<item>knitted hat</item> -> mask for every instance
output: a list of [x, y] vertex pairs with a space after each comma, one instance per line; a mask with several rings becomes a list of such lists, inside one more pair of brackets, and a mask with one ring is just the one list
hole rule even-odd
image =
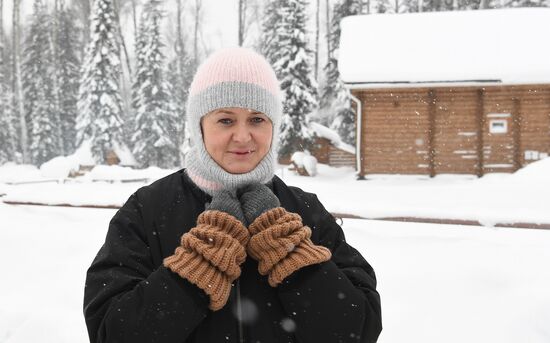
[[[245, 185], [253, 183], [265, 183], [273, 177], [277, 151], [278, 135], [282, 109], [282, 101], [279, 84], [274, 71], [265, 58], [252, 50], [244, 48], [228, 48], [216, 51], [198, 68], [190, 87], [187, 109], [187, 117], [192, 147], [186, 156], [187, 173], [198, 186], [209, 194], [221, 189], [235, 190]], [[232, 174], [226, 171], [214, 161], [207, 151], [203, 139], [200, 121], [204, 115], [214, 110], [226, 107], [236, 107], [250, 109], [263, 113], [272, 121], [273, 127], [272, 143], [269, 152], [252, 171], [241, 174]]]

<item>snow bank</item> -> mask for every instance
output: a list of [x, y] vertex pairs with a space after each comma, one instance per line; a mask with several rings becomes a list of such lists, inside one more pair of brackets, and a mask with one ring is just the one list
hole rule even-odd
[[[78, 148], [74, 154], [67, 156], [58, 156], [46, 162], [40, 166], [40, 170], [43, 177], [50, 178], [67, 178], [71, 171], [78, 171], [81, 165], [92, 166], [97, 165], [91, 151], [91, 141], [87, 140]], [[128, 147], [114, 143], [114, 150], [120, 160], [120, 165], [131, 166], [135, 166], [136, 162]], [[128, 171], [131, 168], [127, 168], [116, 166], [112, 169], [108, 169], [107, 166], [95, 166], [100, 168], [96, 172], [96, 176], [101, 176], [102, 177], [107, 173], [111, 175], [111, 180], [120, 178], [121, 174], [129, 175], [133, 173]], [[133, 174], [130, 178], [135, 177]]]
[[[498, 224], [529, 223], [550, 224], [550, 212], [547, 198], [550, 193], [550, 182], [518, 177], [514, 174], [488, 174], [481, 178], [470, 175], [439, 175], [435, 177], [404, 175], [368, 175], [366, 180], [357, 182], [354, 168], [335, 168], [319, 163], [317, 176], [313, 179], [278, 170], [277, 175], [290, 185], [297, 186], [307, 191], [315, 193], [330, 212], [350, 214], [372, 219], [394, 217], [403, 217], [477, 221], [489, 227]], [[550, 175], [550, 171], [535, 164], [531, 168], [537, 168], [539, 175]]]
[[0, 183], [4, 183], [19, 182], [25, 181], [43, 179], [40, 171], [37, 167], [33, 165], [21, 164], [16, 164], [12, 162], [8, 162], [0, 166]]
[[44, 163], [40, 166], [41, 176], [48, 178], [63, 178], [68, 177], [71, 171], [78, 171], [81, 165], [95, 165], [95, 161], [93, 158], [91, 151], [91, 145], [90, 141], [85, 141], [73, 154], [66, 156], [58, 156]]
[[294, 152], [291, 157], [291, 162], [293, 162], [295, 163], [297, 167], [302, 168], [304, 167], [304, 163], [303, 161], [305, 156], [307, 156], [308, 155], [304, 152]]
[[317, 159], [313, 156], [312, 156], [307, 152], [295, 152], [291, 157], [291, 161], [295, 163], [298, 168], [304, 168], [311, 177], [317, 175]]
[[312, 177], [317, 175], [317, 160], [314, 156], [308, 155], [307, 155], [303, 157], [303, 163], [304, 167], [310, 176]]
[[518, 170], [513, 174], [513, 178], [515, 181], [529, 183], [533, 180], [535, 183], [542, 182], [546, 182], [550, 183], [550, 157], [548, 157], [532, 163], [527, 166]]
[[122, 181], [126, 180], [153, 179], [157, 179], [172, 173], [176, 170], [163, 169], [156, 167], [151, 167], [144, 169], [136, 169], [114, 165], [110, 166], [104, 165], [96, 165], [91, 171], [80, 178], [83, 181]]

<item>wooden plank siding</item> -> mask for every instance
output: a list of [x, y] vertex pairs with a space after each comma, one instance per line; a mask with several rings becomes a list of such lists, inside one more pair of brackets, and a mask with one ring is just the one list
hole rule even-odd
[[366, 174], [385, 173], [404, 173], [427, 174], [429, 169], [428, 142], [428, 134], [426, 128], [429, 122], [428, 111], [428, 100], [426, 94], [420, 94], [414, 90], [406, 90], [395, 93], [380, 91], [361, 94], [363, 117], [363, 142], [361, 149], [363, 160], [363, 169]]
[[350, 153], [346, 151], [336, 148], [327, 138], [317, 137], [311, 150], [311, 154], [316, 157], [318, 163], [329, 164], [327, 165], [338, 167], [345, 166], [356, 167], [356, 158], [355, 154]]
[[339, 167], [343, 166], [356, 167], [356, 158], [355, 154], [349, 153], [349, 152], [338, 149], [331, 145], [329, 153], [329, 165], [332, 166]]
[[[523, 151], [540, 152], [550, 153], [550, 99], [550, 88], [534, 88], [522, 89], [521, 100], [522, 118], [520, 130], [521, 130], [521, 142]], [[525, 160], [525, 152], [521, 154], [522, 162], [522, 167], [536, 160], [533, 159]]]
[[434, 160], [435, 174], [451, 173], [456, 174], [470, 174], [476, 170], [478, 161], [477, 150], [477, 118], [476, 116], [478, 96], [476, 90], [470, 89], [460, 89], [446, 88], [446, 89], [435, 89], [435, 123], [434, 146], [435, 155]]
[[[520, 86], [449, 87], [381, 89], [353, 89], [353, 94], [362, 102], [362, 143], [361, 147], [362, 165], [360, 175], [377, 174], [426, 174], [432, 176], [445, 173], [482, 175], [493, 172], [512, 172], [550, 153], [550, 85], [524, 85]], [[506, 133], [490, 133], [491, 120], [506, 120], [507, 129]]]

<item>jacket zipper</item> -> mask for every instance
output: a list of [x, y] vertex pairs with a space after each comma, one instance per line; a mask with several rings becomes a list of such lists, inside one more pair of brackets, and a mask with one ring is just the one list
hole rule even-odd
[[244, 331], [242, 323], [242, 307], [241, 300], [240, 283], [240, 279], [236, 279], [236, 290], [237, 296], [236, 300], [237, 310], [238, 333], [239, 337], [239, 343], [245, 343], [244, 336]]

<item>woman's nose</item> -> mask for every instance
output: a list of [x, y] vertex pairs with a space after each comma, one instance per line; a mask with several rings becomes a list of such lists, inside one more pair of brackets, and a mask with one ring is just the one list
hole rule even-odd
[[240, 124], [235, 126], [235, 131], [233, 134], [233, 140], [237, 142], [247, 142], [251, 140], [251, 133], [247, 125], [242, 125]]

